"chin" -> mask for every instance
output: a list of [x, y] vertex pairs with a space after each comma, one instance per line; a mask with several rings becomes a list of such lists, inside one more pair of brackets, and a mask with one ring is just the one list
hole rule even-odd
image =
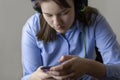
[[64, 31], [56, 31], [59, 33], [64, 34], [66, 32]]

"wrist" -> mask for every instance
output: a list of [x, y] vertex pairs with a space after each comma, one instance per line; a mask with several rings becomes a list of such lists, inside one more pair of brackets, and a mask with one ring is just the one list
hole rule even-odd
[[104, 77], [106, 72], [105, 67], [105, 65], [101, 63], [94, 60], [87, 60], [87, 73], [85, 74], [87, 74], [100, 79]]

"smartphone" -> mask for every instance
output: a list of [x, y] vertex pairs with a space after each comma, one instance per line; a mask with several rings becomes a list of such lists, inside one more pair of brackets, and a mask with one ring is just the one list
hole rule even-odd
[[44, 72], [50, 71], [48, 70], [52, 67], [50, 66], [45, 66], [41, 68]]

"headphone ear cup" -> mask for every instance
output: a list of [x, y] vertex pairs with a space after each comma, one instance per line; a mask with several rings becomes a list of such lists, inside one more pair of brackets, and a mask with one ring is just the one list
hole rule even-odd
[[33, 9], [38, 12], [41, 13], [42, 13], [41, 9], [38, 7], [38, 3], [33, 0], [30, 1], [32, 1]]
[[75, 8], [77, 12], [81, 12], [81, 9], [83, 12], [83, 8], [84, 10], [85, 6], [88, 6], [88, 0], [75, 0]]
[[86, 7], [87, 5], [88, 7], [88, 0], [83, 0]]
[[33, 7], [35, 11], [39, 12], [37, 13], [42, 13], [41, 9], [37, 7]]

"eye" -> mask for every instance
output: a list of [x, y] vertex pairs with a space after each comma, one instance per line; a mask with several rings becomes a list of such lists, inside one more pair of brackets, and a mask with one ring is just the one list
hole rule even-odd
[[46, 14], [47, 17], [52, 17], [52, 15], [50, 14]]
[[61, 13], [61, 15], [66, 15], [70, 12], [68, 11], [64, 11], [66, 12]]

